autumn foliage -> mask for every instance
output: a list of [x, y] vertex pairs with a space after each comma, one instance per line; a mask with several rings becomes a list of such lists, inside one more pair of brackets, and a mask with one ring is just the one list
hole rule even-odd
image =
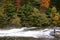
[[48, 8], [49, 6], [49, 0], [40, 0], [40, 7], [42, 7], [45, 8], [43, 7]]
[[[49, 4], [50, 6], [50, 0], [8, 0], [4, 2], [6, 3], [5, 4], [4, 7], [5, 5], [4, 9], [1, 5], [0, 10], [0, 25], [1, 27], [5, 27], [8, 26], [8, 27], [12, 25], [23, 27], [24, 26], [30, 27], [34, 26], [39, 27], [46, 27], [52, 25], [56, 26], [60, 26], [60, 14], [58, 10], [57, 12], [57, 8], [54, 6], [50, 7]], [[44, 11], [46, 11], [42, 13], [41, 10]], [[2, 2], [1, 1], [1, 3], [2, 3]], [[39, 10], [39, 8], [40, 8], [40, 9]], [[17, 10], [16, 11], [16, 9], [17, 9]]]
[[15, 0], [15, 7], [17, 10], [20, 6], [20, 3], [19, 5], [20, 1], [21, 0]]

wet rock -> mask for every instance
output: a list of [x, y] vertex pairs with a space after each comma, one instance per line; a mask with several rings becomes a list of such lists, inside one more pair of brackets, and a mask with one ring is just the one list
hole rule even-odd
[[60, 31], [56, 31], [55, 34], [53, 31], [49, 34], [56, 37], [59, 37], [60, 39]]

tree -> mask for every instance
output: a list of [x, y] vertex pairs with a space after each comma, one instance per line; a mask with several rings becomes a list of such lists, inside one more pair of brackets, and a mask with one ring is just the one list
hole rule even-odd
[[17, 10], [20, 6], [20, 3], [19, 5], [20, 1], [21, 0], [15, 0], [15, 7]]
[[43, 11], [47, 9], [45, 8], [49, 8], [49, 4], [50, 0], [40, 0], [40, 11]]

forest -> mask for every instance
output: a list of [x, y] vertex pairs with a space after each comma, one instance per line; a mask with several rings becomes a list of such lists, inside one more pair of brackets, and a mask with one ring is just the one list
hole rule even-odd
[[60, 5], [59, 7], [60, 4], [59, 3], [60, 1], [58, 0], [59, 1], [55, 0], [0, 0], [0, 28], [4, 27], [8, 27], [9, 29], [9, 27], [15, 25], [13, 26], [20, 27], [47, 27], [52, 25], [53, 26], [60, 26], [60, 7], [59, 9]]

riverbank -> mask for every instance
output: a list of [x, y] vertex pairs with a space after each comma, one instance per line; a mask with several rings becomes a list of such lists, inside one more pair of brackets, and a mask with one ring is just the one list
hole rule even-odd
[[52, 38], [48, 39], [50, 38], [33, 38], [29, 37], [31, 38], [21, 37], [16, 38], [18, 37], [3, 37], [5, 38], [0, 38], [0, 40], [59, 40], [59, 38], [50, 39]]

